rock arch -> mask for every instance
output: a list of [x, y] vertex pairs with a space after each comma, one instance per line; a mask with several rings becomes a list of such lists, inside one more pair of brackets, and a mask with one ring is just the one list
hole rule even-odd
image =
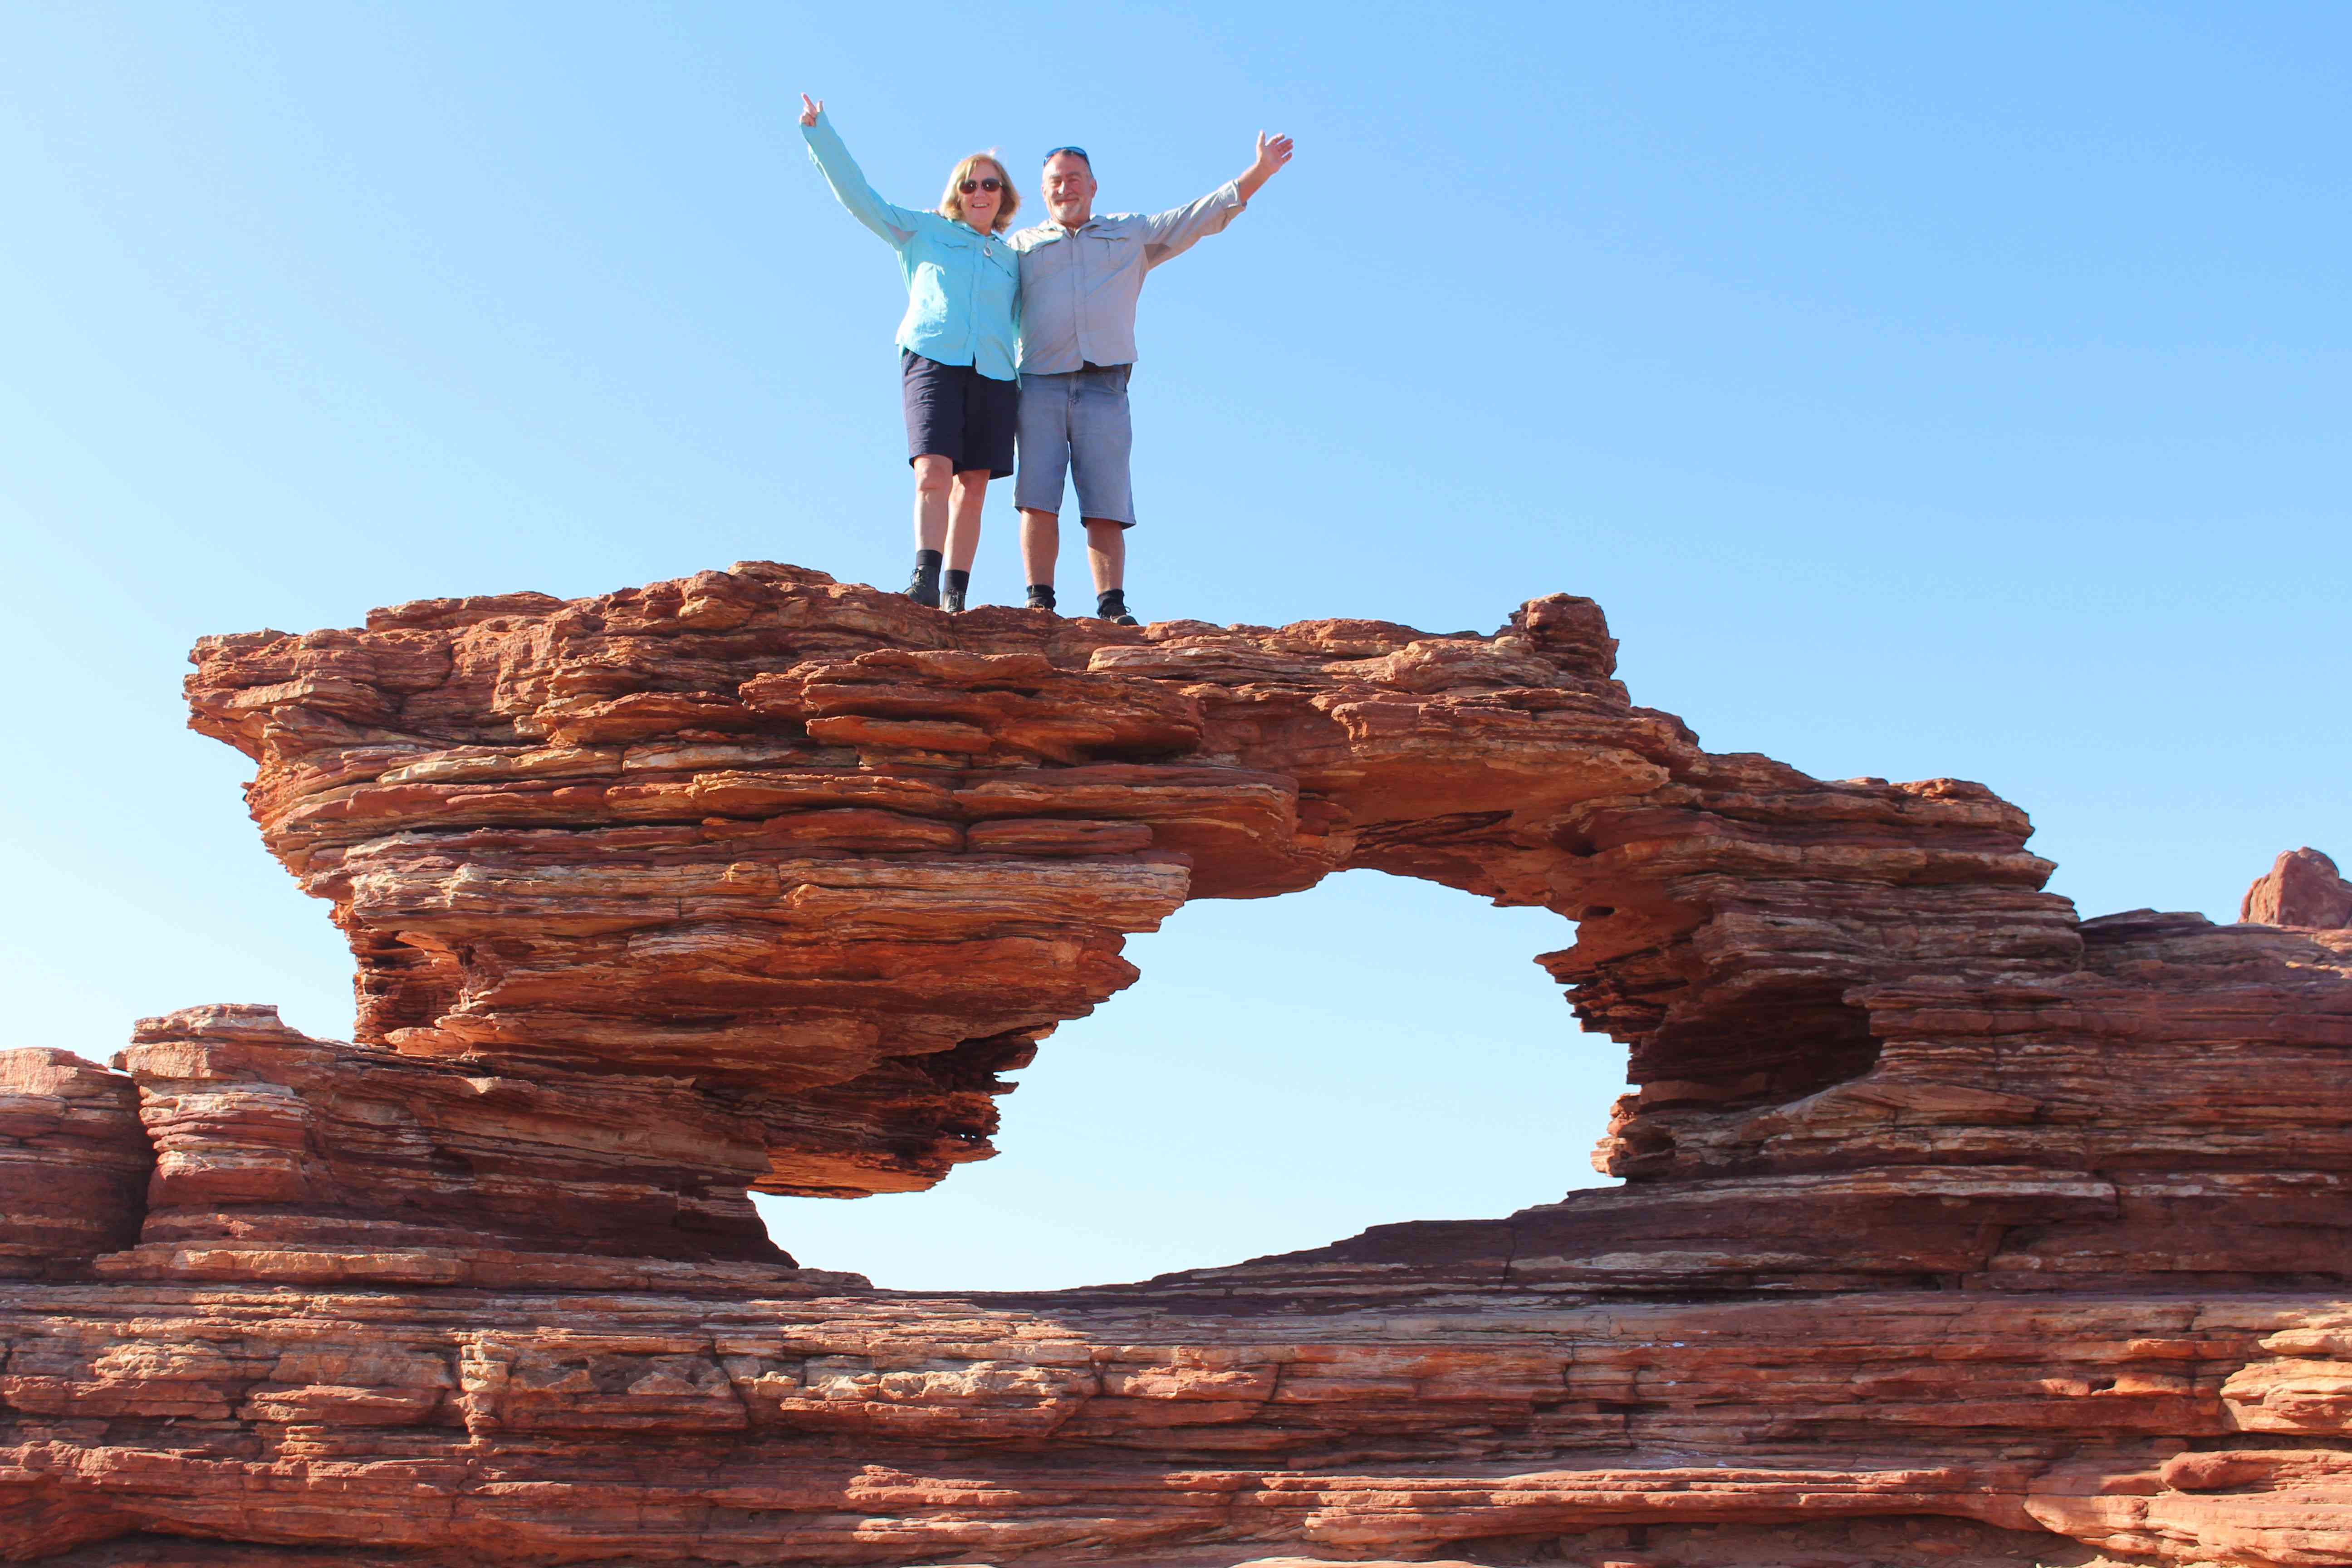
[[[260, 1007], [204, 1007], [142, 1022], [118, 1077], [38, 1049], [0, 1054], [0, 1539], [25, 1559], [131, 1531], [402, 1552], [407, 1565], [604, 1555], [650, 1563], [1190, 1559], [1222, 1568], [1274, 1542], [1358, 1557], [1495, 1539], [1575, 1562], [1580, 1532], [1723, 1520], [1837, 1534], [1856, 1519], [1969, 1521], [2021, 1564], [2053, 1531], [2127, 1557], [2286, 1564], [2351, 1559], [2352, 931], [2234, 927], [2145, 910], [2085, 921], [2043, 887], [2024, 814], [1976, 784], [1814, 780], [1761, 756], [1709, 754], [1675, 719], [1631, 703], [1598, 606], [1566, 595], [1529, 602], [1491, 637], [1357, 621], [1125, 628], [1005, 609], [952, 617], [790, 566], [748, 564], [572, 603], [530, 595], [400, 605], [350, 631], [210, 637], [195, 650], [191, 721], [257, 760], [249, 801], [268, 848], [334, 912], [358, 963], [360, 1040], [310, 1041]], [[988, 1152], [1002, 1071], [1133, 978], [1119, 944], [1192, 897], [1267, 897], [1366, 866], [1566, 914], [1577, 940], [1544, 960], [1586, 1021], [1628, 1045], [1630, 1095], [1597, 1157], [1627, 1184], [1494, 1220], [1386, 1226], [1327, 1247], [1131, 1285], [992, 1300], [874, 1294], [856, 1278], [795, 1269], [764, 1237], [744, 1193], [916, 1191]]]
[[1820, 783], [1762, 757], [1710, 755], [1678, 721], [1629, 701], [1599, 607], [1564, 595], [1531, 602], [1494, 637], [1343, 619], [1274, 629], [1173, 623], [1143, 630], [991, 609], [952, 618], [794, 569], [754, 564], [568, 605], [533, 596], [425, 603], [376, 613], [365, 631], [206, 638], [188, 686], [196, 727], [245, 749], [261, 767], [250, 796], [267, 844], [348, 932], [358, 966], [361, 1043], [482, 1073], [690, 1076], [714, 1104], [758, 1127], [761, 1190], [819, 1196], [915, 1189], [989, 1152], [998, 1072], [1134, 977], [1118, 947], [1192, 897], [1266, 897], [1355, 866], [1428, 879], [1576, 920], [1576, 944], [1543, 958], [1588, 1023], [1628, 1043], [1640, 1094], [1602, 1159], [1619, 1175], [1757, 1167], [1759, 1151], [1677, 1152], [1727, 1114], [1785, 1102], [1863, 1072], [1875, 1053], [1856, 987], [1939, 973], [2065, 973], [2080, 960], [2071, 908], [2038, 889], [2050, 867], [2024, 851], [2025, 816], [1971, 784]]

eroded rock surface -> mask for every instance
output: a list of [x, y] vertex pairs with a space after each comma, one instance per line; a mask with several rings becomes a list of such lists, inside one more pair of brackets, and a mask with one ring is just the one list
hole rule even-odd
[[2352, 926], [2352, 882], [2341, 877], [2332, 858], [2307, 847], [2280, 854], [2270, 873], [2252, 883], [2241, 904], [2240, 921], [2286, 927], [2337, 929]]
[[139, 1120], [135, 1092], [128, 1080], [63, 1051], [41, 1047], [0, 1050], [0, 1280], [83, 1273], [97, 1256], [130, 1246], [139, 1232], [142, 1194], [154, 1158]]
[[[200, 1007], [142, 1024], [116, 1074], [40, 1049], [0, 1053], [0, 1555], [67, 1563], [1246, 1563], [1392, 1559], [1675, 1565], [2352, 1562], [2352, 933], [2253, 908], [2242, 927], [2142, 910], [2085, 922], [2043, 886], [2024, 814], [1975, 784], [1814, 780], [1759, 755], [1717, 755], [1613, 680], [1614, 641], [1589, 600], [1537, 599], [1491, 637], [1360, 621], [1131, 628], [999, 608], [952, 617], [797, 568], [750, 564], [582, 602], [525, 595], [399, 606], [354, 631], [207, 638], [188, 687], [196, 726], [247, 752], [263, 839], [347, 932], [358, 969], [360, 1038], [310, 1041], [260, 1007]], [[1356, 866], [1432, 879], [1575, 922], [1548, 966], [1587, 1024], [1629, 1047], [1629, 1095], [1595, 1160], [1626, 1182], [1497, 1219], [1387, 1226], [1321, 1249], [1127, 1285], [1022, 1298], [895, 1294], [797, 1268], [761, 1234], [744, 1189], [844, 1197], [925, 1187], [991, 1152], [1002, 1073], [1135, 977], [1119, 947], [1192, 897], [1269, 897]]]

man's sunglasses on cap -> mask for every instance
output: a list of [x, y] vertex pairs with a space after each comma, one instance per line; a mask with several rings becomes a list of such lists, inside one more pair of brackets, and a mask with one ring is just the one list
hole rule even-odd
[[1078, 156], [1091, 167], [1091, 159], [1084, 148], [1073, 145], [1064, 145], [1049, 150], [1044, 160], [1049, 162], [1054, 156], [1068, 154]]

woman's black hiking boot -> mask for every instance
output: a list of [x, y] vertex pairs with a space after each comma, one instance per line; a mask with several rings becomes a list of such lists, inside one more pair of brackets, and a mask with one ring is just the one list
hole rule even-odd
[[940, 551], [919, 550], [916, 553], [916, 565], [906, 594], [915, 603], [929, 607], [938, 607], [940, 604], [940, 580], [944, 554]]

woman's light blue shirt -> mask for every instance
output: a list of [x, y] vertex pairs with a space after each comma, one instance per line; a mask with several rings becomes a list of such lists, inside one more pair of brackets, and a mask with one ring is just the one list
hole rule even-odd
[[1000, 381], [1014, 381], [1019, 325], [1019, 258], [999, 236], [982, 234], [962, 222], [887, 204], [871, 188], [827, 118], [821, 112], [814, 124], [803, 128], [812, 155], [845, 209], [897, 250], [910, 298], [896, 338], [898, 346], [944, 364], [974, 366], [980, 374]]

